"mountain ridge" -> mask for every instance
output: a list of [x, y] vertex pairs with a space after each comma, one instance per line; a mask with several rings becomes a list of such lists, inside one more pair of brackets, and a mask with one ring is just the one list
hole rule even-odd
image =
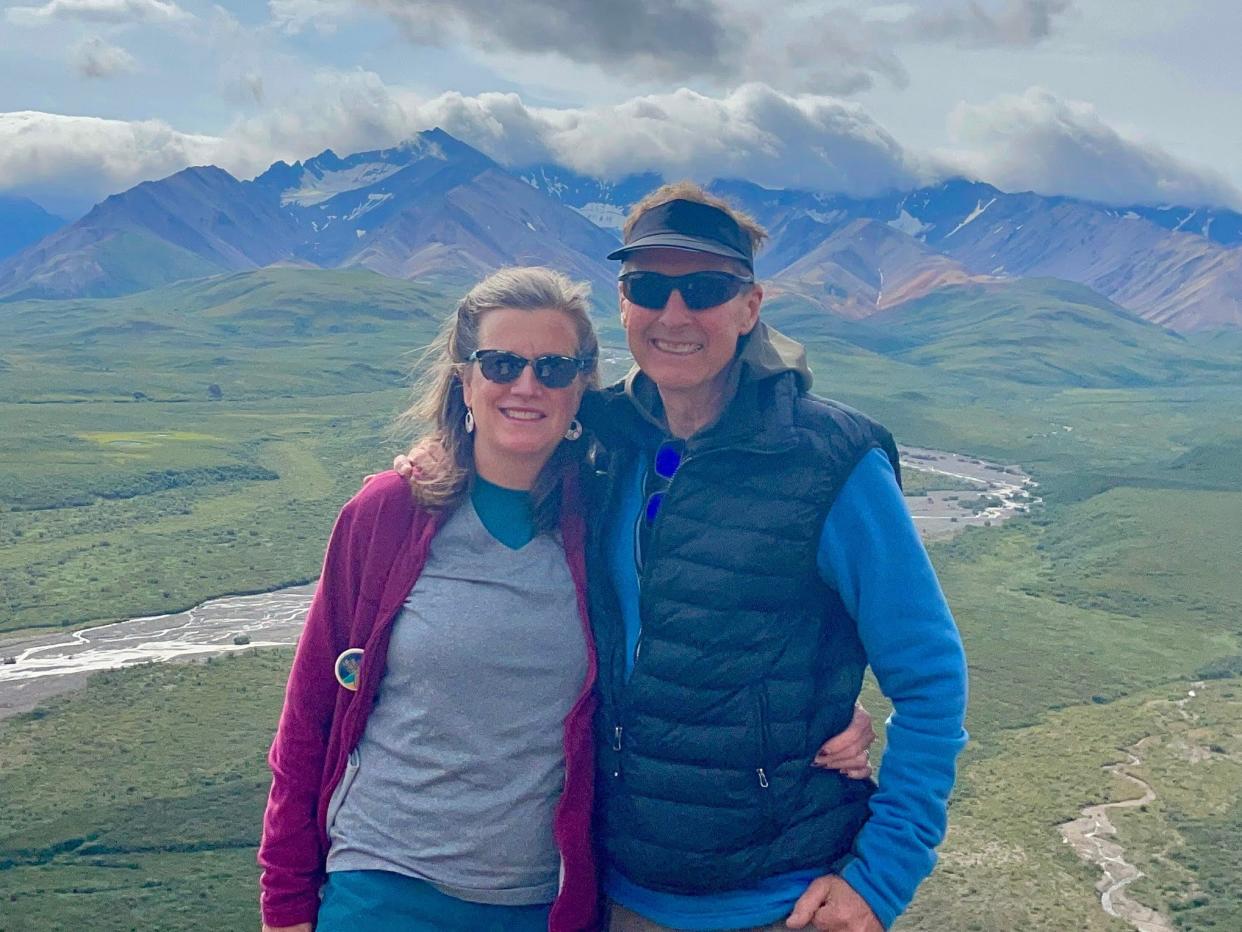
[[0, 193], [0, 261], [36, 243], [66, 224], [64, 219], [49, 212], [32, 199]]
[[[599, 180], [548, 162], [510, 169], [437, 127], [389, 148], [341, 156], [329, 148], [303, 161], [274, 163], [256, 178], [243, 182], [215, 166], [194, 167], [106, 198], [83, 218], [0, 262], [0, 300], [125, 294], [185, 278], [268, 267], [364, 268], [397, 278], [437, 275], [476, 277], [504, 264], [550, 264], [607, 292], [614, 288], [615, 268], [602, 258], [613, 246], [630, 206], [664, 179], [652, 171]], [[773, 286], [819, 303], [828, 312], [861, 318], [948, 287], [992, 280], [1053, 277], [1087, 286], [1141, 318], [1179, 332], [1242, 327], [1242, 215], [1222, 208], [1158, 207], [1118, 208], [1075, 198], [1004, 192], [984, 182], [958, 178], [925, 187], [864, 198], [795, 189], [768, 189], [741, 179], [717, 179], [708, 186], [753, 214], [772, 233], [767, 248], [757, 256], [757, 272]]]

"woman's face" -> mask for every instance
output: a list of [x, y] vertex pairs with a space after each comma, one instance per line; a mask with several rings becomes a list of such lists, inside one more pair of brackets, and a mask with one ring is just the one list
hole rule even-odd
[[[484, 378], [477, 362], [467, 364], [463, 376], [464, 399], [475, 417], [474, 454], [477, 472], [491, 482], [511, 488], [526, 488], [557, 447], [575, 415], [586, 386], [581, 373], [566, 388], [549, 388], [537, 380], [532, 366], [525, 366], [514, 381], [499, 384]], [[480, 321], [479, 350], [505, 350], [531, 360], [544, 355], [577, 356], [579, 340], [573, 319], [559, 310], [545, 309], [531, 311], [503, 308], [487, 312]]]

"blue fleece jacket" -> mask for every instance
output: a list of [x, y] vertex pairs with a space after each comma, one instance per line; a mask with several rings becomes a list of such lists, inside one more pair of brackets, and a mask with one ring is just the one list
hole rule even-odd
[[[817, 562], [820, 577], [839, 594], [856, 623], [873, 674], [894, 708], [886, 730], [886, 748], [869, 819], [855, 841], [852, 859], [841, 872], [843, 879], [864, 898], [886, 928], [909, 905], [917, 887], [935, 865], [935, 848], [945, 836], [948, 797], [955, 778], [955, 759], [965, 744], [966, 666], [958, 631], [885, 453], [873, 449], [855, 467], [829, 513], [821, 533]], [[618, 903], [662, 925], [685, 930], [737, 929], [776, 922], [786, 917], [818, 871], [810, 870], [768, 878], [754, 888], [700, 896], [670, 894], [641, 888], [611, 868], [606, 874], [606, 892]], [[627, 483], [619, 512], [611, 516], [609, 562], [614, 583], [622, 604], [630, 666], [640, 630], [633, 534], [642, 500], [642, 478], [648, 464], [640, 462]]]

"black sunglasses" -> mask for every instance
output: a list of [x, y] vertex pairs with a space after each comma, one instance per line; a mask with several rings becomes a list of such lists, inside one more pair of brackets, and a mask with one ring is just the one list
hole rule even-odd
[[512, 352], [492, 349], [475, 350], [468, 358], [468, 362], [478, 362], [483, 376], [490, 381], [503, 384], [515, 381], [527, 365], [531, 366], [537, 380], [547, 388], [556, 389], [568, 387], [579, 373], [588, 371], [594, 363], [594, 359], [552, 354], [542, 355], [532, 360]]
[[694, 311], [706, 310], [732, 299], [746, 286], [754, 283], [753, 277], [744, 277], [721, 271], [708, 270], [673, 276], [651, 271], [636, 270], [623, 273], [619, 279], [623, 295], [632, 303], [651, 310], [663, 310], [675, 289], [679, 292], [687, 308]]
[[685, 448], [684, 440], [666, 440], [657, 450], [643, 483], [645, 498], [645, 504], [638, 517], [635, 532], [635, 562], [637, 570], [642, 573], [645, 554], [649, 546], [652, 529], [670, 484], [682, 462]]

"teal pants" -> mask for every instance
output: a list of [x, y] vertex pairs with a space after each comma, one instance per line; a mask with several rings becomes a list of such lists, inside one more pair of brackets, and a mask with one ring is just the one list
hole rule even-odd
[[388, 871], [366, 870], [329, 873], [318, 916], [315, 932], [361, 932], [372, 929], [382, 929], [386, 932], [547, 932], [550, 904], [526, 906], [502, 906], [472, 903], [442, 893], [429, 883]]

